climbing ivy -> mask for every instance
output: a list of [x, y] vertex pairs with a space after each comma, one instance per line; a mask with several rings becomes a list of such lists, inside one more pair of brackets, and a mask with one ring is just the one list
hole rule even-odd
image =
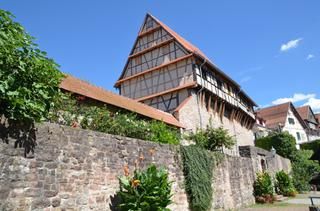
[[212, 197], [213, 191], [212, 187], [213, 175], [213, 169], [216, 164], [222, 160], [222, 154], [215, 152], [211, 152], [202, 148], [192, 145], [190, 146], [181, 146], [181, 150], [183, 162], [183, 168], [185, 176], [185, 187], [189, 198], [191, 210], [196, 211], [205, 211], [210, 209], [212, 202]]

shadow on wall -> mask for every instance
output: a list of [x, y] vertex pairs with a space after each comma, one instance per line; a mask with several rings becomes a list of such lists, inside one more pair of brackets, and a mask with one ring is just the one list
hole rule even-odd
[[118, 194], [114, 194], [116, 195], [110, 196], [110, 200], [109, 207], [111, 211], [118, 211], [120, 210], [119, 207], [118, 207], [121, 201], [120, 196]]
[[[34, 126], [34, 123], [25, 123], [6, 119], [2, 116], [1, 118], [0, 116], [0, 138], [4, 144], [13, 144], [15, 148], [24, 148], [24, 157], [29, 158], [33, 158], [34, 156], [34, 149], [37, 144], [36, 143], [36, 136], [35, 134], [36, 130]], [[14, 141], [14, 144], [9, 142]]]

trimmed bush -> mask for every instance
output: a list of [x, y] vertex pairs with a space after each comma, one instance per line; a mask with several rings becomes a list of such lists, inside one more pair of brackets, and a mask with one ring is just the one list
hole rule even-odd
[[287, 132], [282, 132], [280, 133], [274, 133], [262, 138], [256, 140], [255, 144], [256, 146], [264, 149], [269, 151], [273, 146], [276, 150], [277, 154], [281, 155], [283, 157], [287, 158], [291, 160], [295, 157], [294, 155], [297, 150], [296, 147], [296, 141], [294, 137], [290, 134]]
[[294, 187], [292, 179], [287, 173], [282, 170], [276, 173], [276, 180], [275, 184], [276, 192], [279, 194], [286, 196], [294, 196], [296, 195], [296, 191]]
[[258, 203], [272, 203], [274, 200], [274, 196], [273, 198], [274, 192], [274, 188], [271, 176], [266, 172], [258, 172], [256, 176], [258, 176], [257, 177], [254, 183], [254, 195]]
[[127, 211], [129, 210], [134, 211], [162, 211], [169, 210], [167, 206], [172, 203], [171, 198], [171, 184], [168, 179], [168, 173], [164, 168], [157, 169], [157, 167], [151, 164], [147, 169], [143, 171], [139, 170], [135, 170], [133, 176], [125, 176], [119, 177], [120, 190], [117, 194], [120, 198], [121, 203], [119, 205], [120, 210]]

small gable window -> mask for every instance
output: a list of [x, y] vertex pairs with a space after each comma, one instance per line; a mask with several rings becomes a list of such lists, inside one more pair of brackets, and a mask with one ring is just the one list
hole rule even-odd
[[299, 132], [296, 132], [297, 138], [297, 140], [301, 140], [301, 136]]
[[288, 120], [289, 124], [294, 125], [295, 123], [294, 119], [292, 118], [288, 118]]

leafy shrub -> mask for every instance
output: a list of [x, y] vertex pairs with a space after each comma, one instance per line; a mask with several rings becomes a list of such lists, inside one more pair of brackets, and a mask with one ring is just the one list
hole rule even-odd
[[53, 60], [46, 57], [46, 53], [40, 50], [34, 42], [34, 38], [29, 35], [19, 23], [13, 21], [14, 16], [10, 13], [0, 9], [0, 114], [3, 114], [6, 118], [14, 120], [20, 120], [30, 122], [44, 120], [55, 101], [59, 96], [60, 92], [58, 87], [63, 76], [61, 72], [58, 70], [58, 66]]
[[228, 130], [221, 128], [223, 127], [215, 128], [214, 128], [210, 125], [208, 125], [206, 129], [199, 129], [194, 133], [190, 134], [187, 138], [187, 139], [195, 141], [197, 145], [206, 149], [213, 151], [219, 149], [223, 147], [230, 149], [234, 146], [236, 142], [235, 141], [233, 137], [228, 134]]
[[185, 176], [185, 187], [189, 198], [191, 210], [202, 211], [209, 210], [211, 206], [213, 190], [212, 191], [213, 168], [215, 164], [221, 160], [221, 154], [211, 152], [193, 145], [189, 146], [181, 146], [181, 150], [183, 161], [183, 168]]
[[308, 159], [312, 156], [313, 152], [314, 151], [308, 150], [300, 150], [295, 154], [295, 158], [292, 163], [292, 174], [294, 186], [295, 187], [297, 191], [301, 192], [310, 190], [310, 185], [309, 183], [313, 175], [319, 172], [320, 172], [320, 168], [319, 164], [315, 161]]
[[148, 134], [147, 139], [148, 140], [156, 142], [164, 143], [164, 139], [165, 141], [165, 143], [174, 144], [179, 144], [179, 142], [178, 133], [172, 130], [169, 130], [167, 125], [162, 122], [156, 121], [152, 121], [148, 126], [149, 130], [150, 130]]
[[145, 171], [135, 170], [134, 175], [132, 176], [123, 176], [119, 178], [120, 190], [117, 194], [119, 195], [121, 202], [119, 206], [120, 209], [126, 211], [130, 210], [135, 211], [158, 211], [170, 210], [166, 208], [171, 202], [171, 184], [168, 180], [168, 175], [167, 171], [162, 168], [158, 169], [154, 165], [150, 165]]
[[[266, 149], [266, 150], [270, 150], [272, 146], [276, 149], [277, 153], [282, 156], [291, 160], [292, 166], [292, 178], [295, 189], [300, 192], [310, 190], [310, 186], [309, 182], [314, 174], [318, 173], [320, 171], [320, 167], [318, 163], [309, 159], [314, 151], [306, 150], [297, 150], [295, 144], [296, 146], [295, 138], [287, 132], [283, 132], [279, 133], [272, 134], [266, 137], [256, 140], [256, 146]], [[301, 148], [312, 149], [318, 146], [318, 142], [311, 144], [304, 144]]]
[[313, 150], [313, 152], [317, 152], [320, 148], [320, 139], [307, 143], [304, 143], [300, 145], [301, 150], [302, 149], [309, 150]]
[[273, 197], [274, 191], [274, 187], [273, 185], [271, 176], [266, 172], [258, 172], [256, 176], [258, 176], [257, 177], [254, 183], [254, 195], [256, 199], [257, 202], [262, 203], [269, 203], [274, 201]]
[[296, 191], [294, 187], [292, 179], [287, 173], [282, 170], [276, 173], [276, 180], [275, 185], [277, 193], [286, 196], [294, 196], [296, 195]]
[[296, 147], [296, 141], [294, 137], [287, 132], [282, 132], [280, 133], [274, 133], [262, 138], [256, 140], [255, 145], [268, 151], [273, 147], [276, 149], [277, 154], [281, 155], [282, 156], [291, 160], [294, 158], [294, 155], [297, 150]]
[[142, 139], [160, 143], [179, 144], [179, 136], [177, 131], [162, 122], [153, 120], [149, 121], [139, 118], [135, 114], [127, 112], [126, 113], [114, 112], [106, 106], [102, 105], [79, 102], [73, 97], [69, 95], [65, 95], [50, 113], [49, 120], [51, 121], [70, 126], [78, 127], [106, 133]]

